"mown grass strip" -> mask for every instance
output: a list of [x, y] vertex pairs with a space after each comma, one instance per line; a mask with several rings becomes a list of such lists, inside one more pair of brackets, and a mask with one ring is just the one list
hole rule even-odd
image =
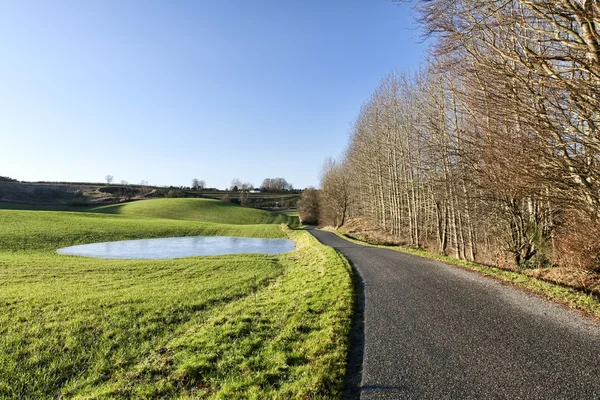
[[491, 277], [529, 291], [534, 294], [590, 315], [596, 318], [600, 318], [600, 298], [594, 295], [588, 294], [578, 290], [535, 278], [516, 271], [511, 271], [484, 265], [468, 261], [460, 260], [440, 254], [432, 253], [422, 249], [417, 249], [398, 246], [391, 246], [377, 245], [365, 242], [351, 236], [338, 231], [332, 231], [337, 235], [345, 239], [355, 243], [367, 246], [390, 249], [430, 259], [434, 259], [442, 262], [469, 270], [478, 272], [486, 276]]

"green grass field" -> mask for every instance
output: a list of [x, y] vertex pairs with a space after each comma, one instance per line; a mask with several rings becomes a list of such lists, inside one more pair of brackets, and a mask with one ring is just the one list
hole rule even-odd
[[[214, 203], [210, 200], [171, 199], [145, 201], [81, 212], [14, 210], [0, 210], [0, 386], [1, 398], [338, 398], [342, 392], [352, 305], [351, 271], [345, 260], [331, 249], [321, 245], [306, 232], [290, 230], [275, 223], [287, 216]], [[228, 235], [254, 237], [289, 237], [296, 242], [297, 250], [280, 256], [250, 255], [195, 257], [161, 261], [143, 260], [106, 260], [56, 255], [56, 248], [76, 244], [126, 239], [177, 236], [187, 235]]]
[[231, 203], [210, 199], [182, 199], [160, 199], [126, 203], [122, 204], [99, 207], [91, 210], [95, 212], [141, 217], [162, 218], [180, 220], [189, 220], [218, 223], [233, 224], [277, 224], [284, 223], [292, 226], [297, 219], [281, 214], [249, 208], [240, 207]]

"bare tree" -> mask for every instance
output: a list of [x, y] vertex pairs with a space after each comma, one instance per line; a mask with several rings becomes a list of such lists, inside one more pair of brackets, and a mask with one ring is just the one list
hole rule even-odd
[[535, 150], [527, 152], [533, 157], [522, 157], [523, 167], [520, 174], [551, 188], [549, 195], [562, 202], [580, 202], [576, 207], [584, 207], [593, 218], [600, 217], [600, 170], [598, 166], [600, 155], [600, 138], [597, 133], [600, 122], [600, 98], [597, 94], [600, 81], [600, 36], [598, 32], [600, 7], [597, 2], [588, 0], [545, 1], [541, 0], [488, 1], [474, 0], [432, 0], [423, 5], [423, 19], [430, 31], [439, 33], [437, 52], [452, 60], [461, 59], [460, 63], [450, 62], [451, 67], [458, 70], [468, 95], [462, 100], [486, 122], [487, 135], [507, 149], [526, 146]]
[[346, 173], [344, 164], [328, 159], [324, 164], [321, 179], [321, 187], [320, 208], [319, 215], [322, 216], [325, 224], [330, 224], [338, 228], [344, 225], [349, 214], [350, 208], [352, 204], [352, 196], [349, 177]]
[[241, 190], [244, 191], [248, 191], [254, 189], [254, 187], [253, 183], [249, 182], [246, 182], [241, 185]]
[[267, 178], [262, 181], [261, 188], [266, 191], [277, 192], [287, 191], [292, 189], [292, 185], [283, 178]]
[[297, 203], [297, 209], [300, 221], [305, 224], [314, 225], [319, 222], [319, 193], [314, 187], [309, 187], [302, 192], [299, 199]]
[[150, 193], [150, 189], [148, 186], [148, 181], [144, 180], [141, 180], [139, 184], [140, 188], [142, 194], [146, 194]]
[[112, 175], [106, 175], [105, 178], [106, 183], [107, 181], [107, 185], [109, 185], [113, 182], [114, 178]]
[[242, 182], [240, 179], [236, 178], [234, 178], [233, 180], [232, 178], [231, 184], [229, 188], [230, 191], [236, 191], [240, 190], [242, 186]]
[[194, 190], [198, 190], [199, 180], [200, 179], [194, 178], [193, 177], [191, 184], [192, 189]]

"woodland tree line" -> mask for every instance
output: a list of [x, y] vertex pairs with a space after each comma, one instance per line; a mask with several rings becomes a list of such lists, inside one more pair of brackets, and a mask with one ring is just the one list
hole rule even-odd
[[328, 160], [324, 166], [319, 197], [319, 222], [323, 225], [343, 226], [350, 224], [376, 230], [403, 244], [427, 248], [462, 259], [527, 267], [558, 265], [596, 270], [600, 269], [600, 136], [599, 132], [600, 90], [600, 4], [591, 0], [433, 0], [420, 2], [419, 9], [423, 26], [435, 41], [426, 69], [415, 75], [392, 74], [384, 78], [363, 106], [355, 122], [350, 142], [341, 160]]

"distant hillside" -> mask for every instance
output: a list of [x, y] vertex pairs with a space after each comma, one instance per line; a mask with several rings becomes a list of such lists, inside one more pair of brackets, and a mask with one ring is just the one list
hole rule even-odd
[[196, 199], [173, 198], [175, 199], [155, 199], [105, 206], [95, 208], [91, 211], [99, 213], [116, 214], [137, 217], [146, 217], [181, 220], [231, 224], [262, 224], [283, 223], [295, 226], [295, 218], [283, 214], [243, 207], [227, 202], [211, 199], [194, 198]]
[[168, 187], [158, 187], [135, 185], [108, 185], [97, 183], [33, 182], [35, 183], [0, 180], [0, 202], [44, 206], [95, 206], [105, 204], [115, 204], [135, 200], [163, 198], [209, 198], [221, 200], [253, 208], [284, 209], [294, 208], [299, 197], [299, 191], [290, 191], [279, 193], [268, 192], [258, 193], [223, 191], [214, 189], [200, 190], [192, 190], [188, 188]]
[[114, 203], [129, 200], [140, 199], [152, 192], [149, 188], [127, 186], [109, 186], [97, 184], [42, 183], [30, 183], [6, 181], [0, 181], [0, 202], [19, 203], [25, 204], [70, 206]]

